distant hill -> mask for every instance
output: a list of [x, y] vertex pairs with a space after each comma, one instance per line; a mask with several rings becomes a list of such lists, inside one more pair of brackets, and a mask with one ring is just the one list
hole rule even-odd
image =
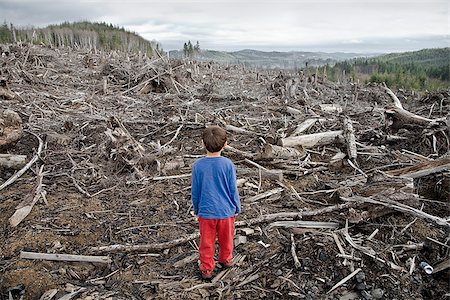
[[[194, 59], [201, 61], [213, 61], [228, 64], [242, 64], [248, 66], [270, 69], [282, 68], [285, 69], [295, 69], [302, 68], [306, 66], [320, 66], [328, 64], [333, 64], [337, 62], [362, 56], [367, 57], [374, 56], [370, 54], [344, 53], [305, 52], [296, 51], [284, 52], [273, 51], [269, 52], [247, 49], [233, 52], [209, 50], [202, 50], [195, 55]], [[183, 58], [184, 54], [183, 51], [176, 50], [168, 52], [171, 58]]]
[[22, 28], [18, 28], [11, 24], [9, 26], [5, 23], [0, 28], [0, 43], [27, 42], [25, 43], [44, 44], [50, 46], [63, 47], [67, 46], [92, 50], [120, 50], [126, 52], [135, 52], [140, 51], [149, 55], [153, 55], [155, 50], [162, 51], [160, 44], [155, 41], [148, 41], [135, 33], [126, 30], [122, 27], [115, 26], [104, 22], [99, 23], [83, 21], [71, 23], [67, 22], [57, 25], [50, 25], [44, 28], [36, 28], [32, 27]]
[[[425, 49], [417, 51], [398, 53], [393, 53], [370, 58], [359, 58], [336, 63], [333, 67], [326, 70], [328, 78], [335, 80], [339, 80], [343, 73], [349, 75], [355, 79], [359, 79], [368, 82], [384, 82], [390, 86], [401, 88], [411, 88], [421, 90], [433, 90], [441, 88], [450, 88], [450, 48], [436, 48], [434, 49]], [[322, 73], [325, 70], [321, 69]]]

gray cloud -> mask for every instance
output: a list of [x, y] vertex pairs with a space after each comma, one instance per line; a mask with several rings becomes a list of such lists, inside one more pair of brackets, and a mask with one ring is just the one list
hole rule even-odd
[[194, 1], [168, 0], [163, 1], [139, 0], [124, 1], [112, 0], [82, 0], [74, 1], [66, 0], [54, 1], [0, 0], [0, 10], [4, 19], [15, 24], [44, 26], [65, 21], [77, 21], [82, 20], [103, 21], [124, 27], [137, 33], [150, 40], [156, 39], [162, 43], [165, 49], [180, 49], [186, 40], [199, 41], [203, 48], [235, 50], [246, 48], [273, 50], [304, 50], [320, 47], [324, 49], [340, 49], [372, 51], [379, 51], [391, 49], [408, 50], [430, 47], [448, 47], [449, 25], [449, 7], [446, 0], [395, 0], [391, 1], [383, 0], [283, 0], [279, 1], [259, 0], [198, 0]]

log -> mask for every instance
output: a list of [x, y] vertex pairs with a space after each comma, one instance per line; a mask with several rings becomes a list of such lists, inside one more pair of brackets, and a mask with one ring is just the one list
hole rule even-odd
[[79, 262], [102, 263], [107, 263], [107, 264], [111, 263], [111, 259], [107, 256], [88, 256], [82, 255], [60, 254], [42, 253], [30, 252], [20, 251], [20, 258], [38, 260], [66, 261]]
[[283, 147], [275, 145], [270, 144], [266, 144], [261, 154], [261, 159], [276, 159], [274, 158], [281, 159], [301, 159], [305, 157], [307, 153], [306, 152], [302, 147], [293, 148], [289, 147]]
[[244, 134], [249, 135], [256, 136], [260, 135], [258, 133], [254, 132], [241, 128], [231, 125], [226, 125], [225, 128], [227, 131], [231, 131], [240, 134]]
[[384, 89], [391, 98], [393, 101], [396, 108], [403, 109], [403, 107], [400, 101], [397, 96], [393, 93], [393, 91], [387, 87], [385, 83], [383, 83], [383, 87]]
[[125, 252], [148, 251], [157, 251], [162, 250], [187, 243], [188, 242], [197, 238], [199, 238], [200, 234], [198, 231], [194, 233], [189, 235], [178, 239], [166, 242], [150, 244], [138, 245], [123, 245], [119, 244], [107, 246], [93, 247], [89, 248], [91, 252]]
[[349, 208], [355, 206], [356, 203], [347, 202], [347, 203], [340, 204], [332, 206], [329, 206], [317, 209], [300, 211], [301, 212], [284, 212], [272, 214], [265, 215], [255, 218], [241, 221], [237, 221], [235, 224], [236, 227], [243, 226], [249, 226], [254, 224], [270, 222], [277, 220], [286, 220], [296, 218], [301, 218], [305, 216], [312, 216], [319, 215], [331, 212]]
[[[379, 198], [381, 199], [375, 199], [374, 196], [368, 198], [359, 196], [347, 197], [340, 197], [343, 201], [362, 203], [369, 203], [373, 204], [382, 205], [393, 209], [422, 219], [426, 219], [431, 221], [450, 230], [450, 223], [446, 220], [442, 218], [435, 216], [429, 214], [420, 210], [390, 199], [383, 194]], [[414, 194], [411, 194], [411, 197], [414, 197]]]
[[257, 169], [259, 170], [251, 169], [244, 169], [238, 168], [237, 171], [237, 175], [240, 176], [246, 176], [257, 177], [261, 176], [262, 180], [263, 179], [278, 181], [282, 181], [283, 179], [283, 171], [281, 170]]
[[420, 178], [432, 174], [445, 171], [450, 169], [450, 156], [445, 156], [440, 158], [433, 161], [425, 161], [420, 163], [413, 166], [408, 167], [390, 171], [387, 171], [386, 173], [393, 176], [398, 176], [410, 178]]
[[4, 110], [0, 115], [0, 147], [7, 146], [19, 140], [23, 136], [22, 120], [19, 115], [15, 112], [11, 110]]
[[342, 143], [344, 141], [343, 132], [341, 129], [336, 131], [331, 131], [305, 135], [299, 136], [294, 136], [280, 139], [280, 146], [285, 147], [289, 147], [302, 146], [306, 148], [310, 147], [326, 145], [336, 142]]
[[293, 136], [297, 136], [299, 135], [310, 128], [318, 121], [323, 121], [326, 119], [315, 118], [311, 118], [304, 121], [296, 127], [296, 129], [290, 134], [291, 138]]
[[287, 106], [286, 108], [286, 112], [290, 114], [295, 116], [296, 115], [302, 115], [305, 113], [303, 112], [302, 111], [295, 108], [294, 108]]
[[329, 113], [342, 113], [343, 109], [342, 108], [339, 104], [319, 104], [321, 111]]
[[243, 199], [243, 202], [253, 202], [279, 194], [283, 191], [283, 188], [277, 188], [270, 190], [260, 194], [247, 198]]
[[257, 155], [252, 153], [240, 150], [233, 147], [229, 145], [228, 144], [225, 148], [226, 153], [228, 151], [232, 153], [245, 158], [254, 159]]
[[333, 222], [327, 222], [305, 221], [277, 221], [277, 222], [270, 223], [269, 228], [275, 227], [296, 228], [310, 228], [329, 229], [336, 229], [339, 227], [339, 223]]
[[351, 159], [356, 159], [357, 157], [357, 149], [353, 126], [351, 121], [349, 118], [345, 118], [344, 121], [344, 136], [347, 143], [347, 149], [348, 157]]
[[17, 170], [22, 168], [22, 167], [26, 165], [26, 155], [22, 155], [4, 154], [0, 154], [0, 167], [15, 169]]

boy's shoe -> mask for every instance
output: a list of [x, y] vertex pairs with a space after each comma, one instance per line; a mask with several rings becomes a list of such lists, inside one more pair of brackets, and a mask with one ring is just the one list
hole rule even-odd
[[233, 264], [232, 260], [226, 260], [228, 261], [220, 262], [219, 263], [222, 267], [223, 268], [225, 269], [230, 268], [234, 265]]
[[213, 271], [211, 270], [205, 270], [201, 271], [201, 276], [203, 280], [211, 280], [213, 276]]

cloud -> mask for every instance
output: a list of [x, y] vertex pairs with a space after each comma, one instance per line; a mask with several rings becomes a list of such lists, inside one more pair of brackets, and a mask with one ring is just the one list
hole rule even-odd
[[373, 44], [368, 41], [377, 40], [398, 45], [396, 41], [407, 37], [411, 39], [418, 38], [422, 46], [435, 45], [436, 41], [419, 38], [426, 36], [448, 36], [449, 5], [443, 0], [420, 1], [416, 0], [344, 0], [285, 0], [277, 1], [259, 0], [198, 0], [194, 1], [168, 0], [163, 1], [139, 0], [122, 1], [114, 0], [84, 0], [72, 1], [68, 0], [52, 1], [0, 0], [0, 9], [5, 20], [20, 25], [31, 24], [41, 26], [67, 21], [77, 21], [81, 20], [100, 21], [122, 26], [141, 35], [147, 39], [160, 41], [166, 49], [180, 49], [186, 40], [199, 41], [203, 48], [228, 49], [256, 48], [302, 50], [302, 48], [325, 45], [350, 45], [364, 49]]

